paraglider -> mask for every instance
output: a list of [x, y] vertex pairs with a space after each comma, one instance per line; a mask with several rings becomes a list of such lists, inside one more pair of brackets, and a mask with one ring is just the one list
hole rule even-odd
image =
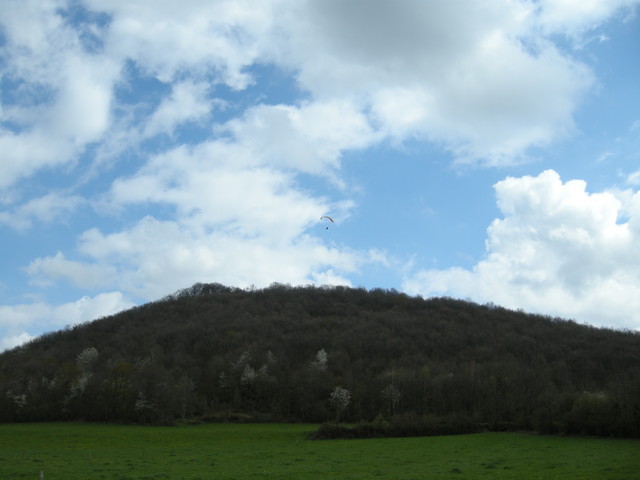
[[[333, 219], [331, 217], [327, 216], [321, 216], [320, 218], [321, 222], [323, 219], [328, 219], [331, 223], [335, 223]], [[325, 229], [327, 229], [327, 231], [329, 227], [327, 225]]]

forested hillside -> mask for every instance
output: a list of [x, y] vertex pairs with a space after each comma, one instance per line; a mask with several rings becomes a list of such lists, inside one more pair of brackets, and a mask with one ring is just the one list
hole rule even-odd
[[[338, 413], [346, 421], [368, 421], [402, 417], [461, 418], [489, 429], [533, 429], [544, 432], [640, 436], [640, 334], [598, 329], [573, 322], [446, 298], [420, 299], [393, 291], [327, 287], [293, 287], [277, 284], [265, 289], [240, 290], [216, 284], [197, 284], [170, 297], [108, 317], [50, 334], [0, 355], [0, 421], [80, 420], [116, 422], [171, 423], [178, 419], [247, 419], [319, 422], [335, 418]], [[351, 396], [344, 410], [336, 408], [330, 397], [338, 385]]]

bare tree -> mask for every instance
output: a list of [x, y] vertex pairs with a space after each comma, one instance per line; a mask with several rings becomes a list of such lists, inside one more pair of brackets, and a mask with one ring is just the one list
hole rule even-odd
[[388, 412], [389, 416], [394, 416], [400, 403], [401, 393], [394, 383], [390, 383], [382, 392], [382, 396], [389, 402], [389, 410]]

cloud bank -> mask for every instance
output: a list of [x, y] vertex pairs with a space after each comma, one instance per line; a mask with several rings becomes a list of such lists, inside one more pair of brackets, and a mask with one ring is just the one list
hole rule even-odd
[[597, 325], [636, 328], [640, 325], [640, 259], [637, 254], [640, 244], [640, 192], [611, 192], [587, 193], [585, 181], [575, 180], [563, 182], [555, 171], [547, 170], [535, 177], [508, 178], [494, 185], [498, 206], [503, 217], [494, 220], [487, 230], [486, 257], [470, 269], [452, 268], [441, 270], [422, 270], [404, 283], [407, 291], [425, 296], [446, 295], [471, 298], [480, 302], [489, 302], [533, 312], [578, 319]]

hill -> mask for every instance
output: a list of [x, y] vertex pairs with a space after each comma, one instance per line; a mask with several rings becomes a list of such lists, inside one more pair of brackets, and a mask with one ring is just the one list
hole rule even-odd
[[181, 419], [251, 419], [324, 421], [336, 415], [328, 398], [337, 385], [349, 391], [351, 401], [342, 414], [345, 420], [355, 421], [407, 416], [458, 417], [495, 429], [534, 429], [545, 432], [640, 436], [640, 334], [596, 328], [568, 321], [447, 298], [420, 299], [394, 291], [328, 287], [293, 287], [277, 284], [265, 289], [242, 290], [215, 284], [197, 284], [166, 298], [114, 315], [43, 336], [26, 345], [0, 354], [0, 422], [85, 419], [90, 421], [164, 423]]

